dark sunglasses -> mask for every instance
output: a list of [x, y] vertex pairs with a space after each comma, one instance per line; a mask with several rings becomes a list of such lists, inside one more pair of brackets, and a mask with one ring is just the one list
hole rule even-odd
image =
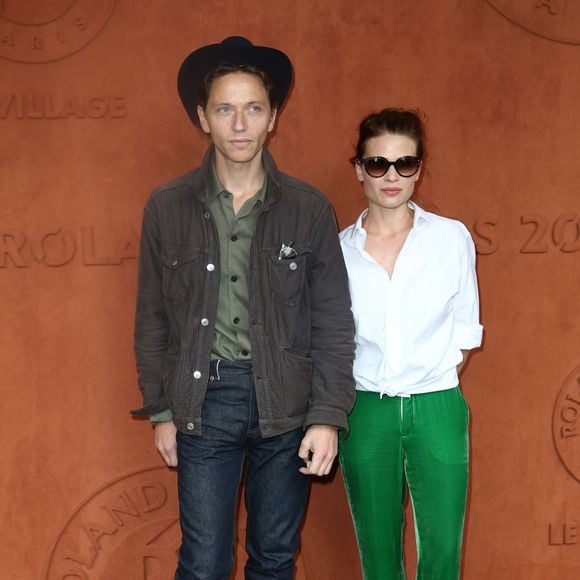
[[389, 161], [387, 158], [380, 157], [367, 157], [358, 161], [364, 168], [367, 174], [374, 178], [379, 178], [384, 176], [388, 171], [392, 165], [401, 177], [411, 177], [417, 173], [421, 164], [421, 158], [414, 156], [403, 156], [394, 161]]

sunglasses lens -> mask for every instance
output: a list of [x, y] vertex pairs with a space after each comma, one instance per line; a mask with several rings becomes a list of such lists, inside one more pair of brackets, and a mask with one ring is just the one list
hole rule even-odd
[[420, 159], [416, 157], [410, 156], [398, 158], [395, 164], [395, 168], [399, 175], [405, 177], [409, 177], [414, 175], [418, 171], [420, 164]]
[[374, 178], [379, 178], [385, 175], [391, 165], [394, 165], [396, 172], [403, 177], [410, 177], [416, 174], [419, 169], [421, 161], [418, 157], [412, 156], [399, 157], [395, 162], [389, 162], [385, 157], [370, 157], [362, 160], [362, 163], [367, 174]]
[[386, 173], [388, 162], [387, 160], [381, 157], [374, 157], [365, 159], [363, 163], [366, 171], [369, 176], [374, 177], [381, 177]]

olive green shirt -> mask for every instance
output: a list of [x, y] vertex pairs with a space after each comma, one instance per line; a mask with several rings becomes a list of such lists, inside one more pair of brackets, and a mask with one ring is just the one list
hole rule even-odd
[[[218, 232], [220, 251], [220, 282], [217, 312], [212, 347], [212, 358], [233, 361], [251, 361], [251, 347], [249, 327], [249, 272], [250, 250], [259, 213], [265, 197], [266, 187], [266, 180], [259, 191], [242, 205], [236, 215], [233, 209], [233, 196], [221, 185], [214, 166], [208, 177], [207, 192], [209, 207]], [[150, 420], [154, 423], [172, 420], [171, 410], [167, 410], [151, 415]]]
[[212, 348], [212, 358], [233, 361], [251, 361], [251, 347], [249, 325], [249, 274], [250, 250], [258, 217], [265, 195], [265, 182], [257, 193], [245, 202], [236, 214], [233, 208], [233, 197], [220, 182], [214, 167], [209, 176], [207, 188], [209, 207], [218, 232], [220, 249], [220, 282], [218, 304]]

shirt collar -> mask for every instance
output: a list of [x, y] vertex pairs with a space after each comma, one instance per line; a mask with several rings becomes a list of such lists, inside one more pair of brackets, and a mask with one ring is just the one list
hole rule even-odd
[[[353, 226], [350, 238], [354, 244], [358, 240], [366, 240], [366, 231], [363, 226], [363, 221], [369, 212], [367, 207], [359, 216]], [[408, 201], [408, 207], [414, 211], [413, 222], [413, 227], [419, 227], [422, 222], [433, 223], [433, 219], [431, 215], [415, 203], [411, 201]]]
[[363, 221], [369, 212], [367, 207], [359, 216], [356, 221], [353, 228], [352, 233], [352, 239], [354, 239], [360, 235], [364, 234], [366, 238], [366, 232], [363, 227]]
[[413, 226], [418, 226], [422, 222], [433, 223], [433, 219], [431, 215], [420, 207], [415, 203], [411, 201], [408, 201], [408, 207], [414, 211]]
[[[207, 186], [207, 194], [208, 202], [210, 203], [216, 199], [221, 194], [228, 191], [223, 185], [219, 179], [214, 163], [211, 163], [210, 169], [208, 173]], [[267, 176], [266, 174], [263, 184], [253, 197], [254, 203], [263, 203], [265, 197], [267, 180]]]
[[208, 174], [207, 183], [207, 191], [208, 201], [211, 202], [222, 192], [226, 191], [218, 178], [214, 163], [211, 163]]

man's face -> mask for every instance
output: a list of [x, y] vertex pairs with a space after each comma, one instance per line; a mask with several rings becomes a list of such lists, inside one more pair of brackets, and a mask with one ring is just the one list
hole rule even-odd
[[271, 109], [264, 84], [258, 76], [242, 72], [235, 72], [217, 78], [212, 82], [205, 110], [198, 106], [197, 110], [203, 131], [210, 135], [215, 146], [217, 156], [221, 156], [226, 161], [236, 163], [249, 163], [260, 154], [269, 132], [273, 131], [276, 114], [276, 110]]

